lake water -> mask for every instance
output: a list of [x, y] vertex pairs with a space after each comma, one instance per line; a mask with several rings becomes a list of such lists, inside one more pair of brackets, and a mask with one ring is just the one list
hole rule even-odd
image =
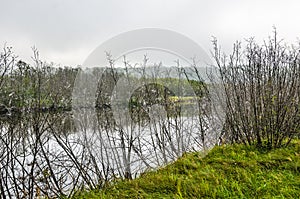
[[107, 181], [117, 178], [134, 178], [144, 172], [152, 169], [156, 169], [173, 161], [186, 152], [207, 149], [216, 144], [218, 137], [213, 128], [208, 127], [208, 118], [200, 120], [198, 116], [185, 116], [169, 117], [165, 114], [159, 114], [153, 109], [151, 119], [139, 122], [135, 122], [130, 119], [126, 126], [118, 124], [118, 119], [112, 119], [112, 112], [101, 111], [94, 114], [92, 110], [87, 109], [74, 113], [70, 112], [58, 113], [44, 113], [24, 114], [17, 118], [1, 118], [1, 137], [0, 141], [1, 147], [0, 153], [1, 183], [2, 194], [13, 197], [20, 196], [28, 198], [38, 195], [45, 195], [55, 197], [64, 194], [71, 194], [77, 189], [83, 186], [89, 188], [101, 186]]

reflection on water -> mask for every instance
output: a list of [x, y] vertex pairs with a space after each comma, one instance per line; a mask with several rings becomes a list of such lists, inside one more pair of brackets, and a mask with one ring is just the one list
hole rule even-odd
[[91, 109], [82, 109], [75, 111], [76, 115], [70, 112], [21, 114], [17, 117], [7, 117], [1, 118], [0, 158], [1, 176], [1, 188], [3, 193], [30, 198], [37, 194], [56, 197], [66, 194], [71, 194], [82, 185], [91, 188], [102, 186], [105, 182], [117, 177], [133, 178], [147, 169], [154, 169], [175, 160], [187, 151], [203, 149], [213, 145], [216, 135], [202, 135], [201, 131], [209, 132], [206, 120], [199, 121], [199, 117], [195, 114], [188, 116], [177, 115], [170, 117], [166, 114], [162, 117], [155, 117], [160, 110], [161, 106], [152, 106], [149, 113], [152, 119], [139, 122], [133, 120], [125, 126], [120, 126], [113, 118], [113, 112], [110, 108], [100, 109], [94, 115]]

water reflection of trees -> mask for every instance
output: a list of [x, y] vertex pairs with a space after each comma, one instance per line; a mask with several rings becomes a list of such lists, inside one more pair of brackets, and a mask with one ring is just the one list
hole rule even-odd
[[[127, 105], [130, 114], [127, 125], [120, 125], [117, 120], [112, 107], [111, 100], [117, 81], [121, 78], [127, 78], [126, 73], [118, 73], [112, 67], [108, 67], [103, 74], [99, 83], [94, 107], [79, 107], [75, 115], [69, 111], [70, 97], [74, 81], [74, 75], [78, 71], [71, 69], [54, 69], [39, 60], [37, 50], [35, 56], [36, 67], [32, 67], [23, 62], [17, 62], [13, 65], [14, 59], [8, 50], [7, 60], [11, 60], [12, 65], [7, 65], [0, 82], [1, 90], [1, 103], [4, 113], [0, 116], [0, 189], [1, 197], [34, 198], [38, 196], [53, 197], [61, 197], [65, 195], [73, 195], [75, 191], [83, 187], [92, 189], [97, 187], [101, 187], [116, 178], [124, 178], [131, 179], [148, 169], [154, 169], [175, 160], [187, 151], [202, 149], [211, 141], [200, 134], [201, 130], [206, 132], [208, 125], [203, 114], [199, 115], [199, 110], [192, 107], [203, 101], [200, 95], [195, 96], [194, 100], [181, 101], [172, 90], [176, 90], [176, 85], [180, 85], [192, 83], [193, 87], [200, 88], [201, 84], [190, 80], [179, 81], [174, 78], [161, 78], [155, 83], [150, 83], [140, 87], [133, 93]], [[188, 114], [181, 111], [183, 109], [191, 110]], [[130, 81], [137, 81], [136, 77], [130, 77]], [[189, 97], [189, 93], [180, 97]], [[6, 73], [13, 70], [11, 74]], [[166, 112], [161, 112], [162, 108]]]

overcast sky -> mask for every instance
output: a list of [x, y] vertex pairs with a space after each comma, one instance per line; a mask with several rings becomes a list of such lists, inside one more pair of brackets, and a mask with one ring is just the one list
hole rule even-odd
[[183, 34], [194, 40], [207, 51], [211, 50], [211, 36], [216, 36], [225, 51], [228, 51], [234, 41], [253, 36], [260, 42], [272, 34], [272, 25], [276, 26], [280, 36], [287, 42], [297, 42], [300, 35], [300, 1], [294, 0], [277, 1], [273, 0], [168, 0], [0, 0], [0, 45], [12, 46], [21, 59], [28, 62], [32, 54], [31, 47], [35, 46], [39, 49], [42, 59], [64, 65], [70, 65], [74, 66], [82, 64], [88, 55], [100, 44], [110, 38], [120, 33], [136, 29], [150, 27], [169, 29]]

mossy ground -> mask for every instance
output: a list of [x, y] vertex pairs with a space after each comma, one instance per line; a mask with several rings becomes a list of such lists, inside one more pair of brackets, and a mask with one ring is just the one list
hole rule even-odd
[[269, 150], [263, 150], [242, 145], [231, 145], [215, 147], [204, 157], [199, 152], [186, 154], [175, 162], [160, 169], [142, 174], [139, 178], [132, 180], [122, 180], [113, 183], [101, 190], [81, 191], [76, 194], [73, 199], [94, 198], [300, 198], [300, 141], [296, 140], [288, 147]]

